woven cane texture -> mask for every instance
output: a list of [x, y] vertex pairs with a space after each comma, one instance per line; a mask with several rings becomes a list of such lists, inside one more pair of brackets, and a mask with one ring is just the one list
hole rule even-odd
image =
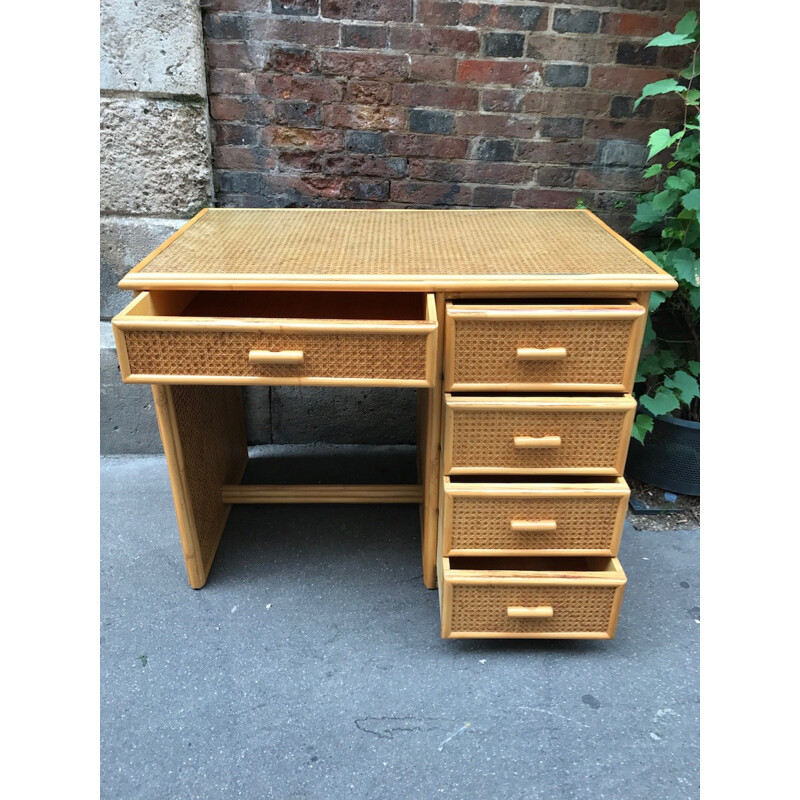
[[[617, 497], [516, 497], [510, 498], [453, 496], [452, 521], [445, 519], [445, 526], [451, 525], [451, 550], [525, 550], [529, 551], [574, 550], [611, 551], [621, 499]], [[511, 520], [526, 521], [555, 520], [556, 531], [527, 532], [511, 530]]]
[[221, 488], [224, 484], [235, 483], [241, 478], [238, 472], [242, 467], [246, 458], [246, 446], [241, 405], [240, 389], [233, 387], [208, 386], [175, 386], [171, 387], [179, 442], [182, 452], [189, 493], [189, 505], [194, 517], [200, 551], [204, 570], [208, 571], [220, 538], [228, 509], [221, 499]]
[[[616, 587], [592, 586], [465, 586], [453, 585], [451, 624], [451, 632], [496, 632], [512, 634], [518, 633], [605, 632], [609, 629]], [[532, 619], [508, 618], [507, 609], [512, 606], [523, 607], [553, 606], [553, 617]]]
[[[290, 379], [309, 377], [324, 378], [395, 380], [426, 380], [426, 335], [380, 334], [274, 334], [266, 332], [178, 331], [129, 330], [124, 333], [132, 375], [179, 375]], [[251, 364], [248, 359], [249, 350], [266, 350], [271, 351], [300, 350], [304, 351], [304, 362], [298, 365], [280, 364]]]
[[[506, 321], [455, 319], [454, 384], [583, 384], [623, 384], [628, 348], [634, 320], [626, 319], [586, 320], [528, 320]], [[568, 353], [565, 359], [547, 361], [519, 360], [516, 355], [517, 347], [540, 348], [564, 347]]]
[[[519, 469], [531, 472], [571, 468], [596, 469], [615, 469], [618, 449], [625, 419], [625, 412], [598, 412], [539, 410], [534, 409], [472, 410], [453, 408], [452, 466], [467, 468], [496, 468]], [[514, 447], [514, 436], [544, 437], [549, 436], [561, 436], [561, 446], [556, 448], [532, 449]]]
[[612, 275], [625, 274], [649, 276], [660, 274], [586, 213], [564, 210], [416, 210], [260, 209], [230, 210], [209, 210], [143, 268], [142, 273], [178, 274], [199, 273], [220, 275], [387, 276], [397, 275], [442, 276]]

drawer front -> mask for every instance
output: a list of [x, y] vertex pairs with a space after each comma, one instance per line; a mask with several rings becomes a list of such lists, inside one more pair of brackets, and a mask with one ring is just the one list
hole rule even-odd
[[444, 477], [443, 532], [443, 555], [576, 555], [617, 556], [630, 491], [622, 478], [611, 484], [579, 484], [562, 486], [543, 484], [460, 484]]
[[128, 382], [153, 383], [224, 383], [262, 385], [343, 385], [427, 387], [433, 384], [437, 327], [432, 299], [427, 308], [434, 318], [423, 321], [331, 321], [292, 319], [251, 320], [221, 319], [188, 320], [180, 317], [150, 318], [139, 319], [122, 314], [114, 320], [114, 330], [124, 379]]
[[447, 356], [445, 368], [445, 389], [457, 391], [566, 391], [629, 392], [632, 388], [646, 316], [645, 309], [636, 303], [605, 306], [475, 306], [449, 303], [447, 307]]
[[622, 475], [636, 406], [631, 396], [616, 398], [565, 398], [522, 397], [514, 398], [463, 398], [446, 395], [445, 423], [444, 469], [447, 474], [547, 474]]
[[[485, 573], [486, 577], [462, 577], [458, 571], [444, 567], [445, 582], [442, 598], [442, 637], [447, 638], [587, 638], [608, 639], [614, 637], [625, 585], [625, 576], [621, 569], [616, 569], [606, 582], [599, 576], [589, 580], [548, 578], [545, 574], [530, 573], [530, 577], [521, 579], [500, 579], [489, 576], [496, 573]], [[449, 560], [443, 559], [445, 566]]]

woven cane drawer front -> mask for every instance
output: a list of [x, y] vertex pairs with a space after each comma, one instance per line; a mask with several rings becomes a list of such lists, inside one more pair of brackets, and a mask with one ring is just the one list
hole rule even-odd
[[420, 320], [368, 319], [321, 320], [296, 318], [279, 319], [199, 318], [172, 316], [121, 314], [114, 320], [124, 379], [129, 382], [166, 383], [193, 382], [217, 382], [247, 384], [415, 386], [431, 386], [433, 378], [436, 330], [435, 306], [432, 301], [428, 306], [428, 317]]
[[616, 398], [518, 397], [500, 398], [478, 397], [453, 397], [446, 396], [444, 466], [445, 474], [476, 473], [622, 475], [636, 404], [630, 396]]
[[[476, 561], [476, 559], [443, 559], [442, 637], [451, 638], [613, 638], [625, 585], [625, 575], [616, 559], [605, 559], [608, 568], [594, 571], [561, 571], [553, 564], [547, 565], [547, 570], [506, 569], [509, 565], [504, 563], [497, 569], [469, 569], [451, 568], [451, 563]], [[484, 559], [484, 566], [492, 559]]]
[[444, 482], [443, 531], [443, 555], [617, 555], [630, 490], [621, 478], [610, 484], [481, 484], [453, 482], [445, 476]]
[[646, 310], [635, 302], [612, 305], [482, 305], [447, 303], [447, 319], [449, 348], [445, 371], [445, 389], [460, 391], [480, 390], [507, 391], [597, 391], [622, 392], [631, 391]]

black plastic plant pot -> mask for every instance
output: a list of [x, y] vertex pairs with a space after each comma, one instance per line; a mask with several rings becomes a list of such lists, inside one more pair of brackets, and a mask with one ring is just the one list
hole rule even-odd
[[665, 490], [679, 494], [700, 496], [700, 423], [683, 420], [668, 416], [659, 416], [654, 419], [653, 430], [646, 436], [644, 445], [631, 438], [625, 471], [626, 475]]

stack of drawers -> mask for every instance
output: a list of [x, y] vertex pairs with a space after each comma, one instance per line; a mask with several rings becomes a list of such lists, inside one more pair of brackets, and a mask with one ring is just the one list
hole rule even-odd
[[446, 303], [441, 478], [437, 567], [443, 638], [613, 638], [626, 580], [617, 557], [629, 491], [622, 476], [636, 404], [630, 395], [646, 320], [645, 297], [640, 298], [572, 300], [560, 298], [452, 299]]

